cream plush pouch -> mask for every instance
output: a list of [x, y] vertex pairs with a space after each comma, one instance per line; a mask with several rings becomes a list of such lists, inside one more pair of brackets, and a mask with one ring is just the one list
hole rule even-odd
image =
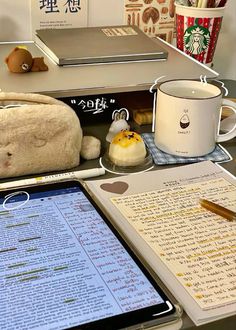
[[67, 105], [60, 101], [50, 97], [38, 94], [10, 93], [2, 93], [0, 95], [0, 178], [9, 177], [39, 173], [51, 171], [69, 169], [79, 165], [82, 139], [82, 132], [79, 119], [73, 110]]

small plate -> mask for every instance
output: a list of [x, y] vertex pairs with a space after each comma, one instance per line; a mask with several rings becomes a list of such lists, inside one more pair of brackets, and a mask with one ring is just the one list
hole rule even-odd
[[139, 164], [135, 166], [119, 166], [115, 164], [111, 161], [107, 152], [101, 157], [99, 161], [101, 166], [102, 167], [107, 171], [114, 174], [124, 175], [127, 174], [133, 174], [143, 172], [145, 172], [153, 168], [154, 166], [153, 162], [152, 157], [148, 150], [147, 151], [146, 156], [142, 163]]

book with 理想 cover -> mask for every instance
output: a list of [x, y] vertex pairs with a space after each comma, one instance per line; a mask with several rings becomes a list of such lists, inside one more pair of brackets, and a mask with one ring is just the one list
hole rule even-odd
[[179, 302], [196, 325], [203, 324], [236, 314], [236, 279], [235, 256], [236, 246], [235, 242], [236, 234], [236, 222], [227, 220], [201, 207], [199, 200], [202, 198], [207, 199], [232, 210], [236, 212], [236, 178], [214, 163], [207, 161], [194, 164], [109, 179], [86, 181], [88, 189], [101, 208], [105, 210], [112, 222], [119, 230], [132, 247], [160, 278]]

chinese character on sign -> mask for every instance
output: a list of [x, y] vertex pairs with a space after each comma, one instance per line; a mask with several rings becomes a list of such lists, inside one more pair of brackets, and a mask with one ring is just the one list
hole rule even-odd
[[59, 12], [58, 6], [57, 4], [57, 0], [39, 0], [40, 8], [40, 10], [45, 9], [45, 13], [52, 13]]
[[[45, 13], [53, 13], [60, 12], [59, 8], [58, 7], [58, 2], [61, 2], [58, 0], [39, 0], [40, 10], [45, 9]], [[65, 13], [69, 12], [72, 13], [76, 13], [80, 10], [81, 10], [80, 4], [80, 0], [67, 0], [65, 3], [65, 0], [64, 0], [65, 12]]]
[[63, 5], [66, 6], [65, 13], [69, 12], [68, 11], [72, 13], [76, 13], [80, 10], [81, 10], [80, 4], [80, 0], [67, 0], [65, 4]]
[[57, 29], [85, 27], [88, 26], [88, 0], [28, 0], [31, 4], [31, 13], [32, 35], [32, 39], [34, 39], [36, 30], [45, 29]]

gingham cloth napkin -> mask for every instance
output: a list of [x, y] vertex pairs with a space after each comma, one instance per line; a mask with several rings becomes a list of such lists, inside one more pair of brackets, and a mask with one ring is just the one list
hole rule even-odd
[[177, 164], [186, 163], [193, 163], [208, 160], [215, 162], [225, 162], [231, 160], [232, 158], [229, 153], [224, 150], [220, 145], [216, 145], [216, 147], [213, 152], [210, 153], [204, 156], [196, 157], [184, 157], [172, 155], [164, 152], [160, 150], [155, 146], [154, 139], [154, 133], [143, 133], [141, 136], [143, 137], [144, 141], [150, 152], [153, 158], [154, 163], [157, 165]]

